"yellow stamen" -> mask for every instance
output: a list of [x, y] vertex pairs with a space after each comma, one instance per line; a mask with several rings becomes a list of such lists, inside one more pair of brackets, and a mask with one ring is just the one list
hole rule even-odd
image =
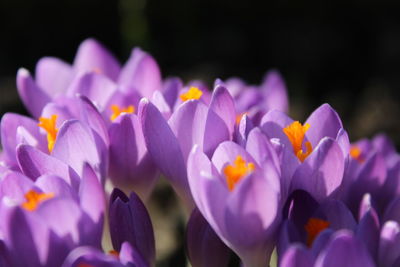
[[119, 116], [122, 114], [120, 113], [127, 113], [131, 114], [135, 112], [135, 107], [132, 105], [127, 106], [129, 107], [123, 108], [122, 109], [117, 105], [112, 105], [110, 108], [112, 111], [113, 112], [111, 116], [110, 115], [110, 120], [113, 121]]
[[58, 130], [56, 127], [56, 121], [58, 116], [54, 114], [50, 118], [40, 117], [38, 126], [44, 129], [47, 133], [48, 148], [50, 153], [52, 151], [57, 137]]
[[327, 221], [317, 218], [310, 218], [306, 224], [305, 227], [305, 229], [307, 233], [307, 244], [310, 248], [311, 246], [318, 234], [324, 230], [329, 227], [330, 223]]
[[284, 132], [287, 136], [293, 147], [294, 152], [301, 162], [303, 162], [308, 155], [312, 152], [312, 146], [310, 142], [308, 140], [305, 144], [306, 148], [306, 152], [303, 152], [302, 147], [302, 146], [306, 131], [310, 128], [310, 125], [307, 123], [304, 125], [297, 121], [296, 121], [291, 124], [283, 129]]
[[227, 185], [229, 190], [232, 191], [237, 183], [246, 175], [250, 174], [255, 168], [255, 167], [254, 163], [247, 163], [246, 165], [246, 161], [239, 155], [238, 155], [235, 160], [233, 165], [229, 165], [224, 168], [224, 173], [226, 177], [226, 179]]
[[185, 102], [185, 101], [193, 99], [200, 99], [203, 93], [203, 92], [196, 87], [192, 86], [191, 86], [187, 92], [180, 95], [180, 99]]
[[44, 201], [50, 199], [54, 197], [54, 193], [39, 193], [34, 190], [30, 190], [25, 194], [25, 198], [26, 200], [22, 205], [23, 208], [29, 211], [33, 211], [36, 210], [39, 204]]
[[364, 160], [361, 154], [362, 154], [362, 152], [360, 148], [356, 146], [351, 146], [349, 153], [351, 157], [360, 162], [360, 163], [364, 162]]

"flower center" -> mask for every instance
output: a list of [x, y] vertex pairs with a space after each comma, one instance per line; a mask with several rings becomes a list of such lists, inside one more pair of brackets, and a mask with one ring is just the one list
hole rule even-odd
[[109, 254], [118, 258], [119, 258], [119, 252], [115, 250], [111, 250], [107, 253]]
[[40, 193], [32, 189], [33, 190], [29, 190], [24, 196], [26, 200], [22, 205], [23, 208], [29, 211], [33, 211], [36, 210], [39, 204], [44, 201], [50, 199], [54, 197], [54, 193]]
[[127, 113], [131, 114], [135, 112], [135, 107], [132, 105], [127, 106], [129, 107], [121, 108], [117, 105], [112, 105], [110, 108], [112, 111], [113, 112], [111, 116], [110, 115], [110, 120], [113, 121], [119, 116], [122, 114], [120, 113]]
[[352, 145], [354, 146], [351, 146], [349, 153], [351, 157], [355, 159], [356, 160], [361, 163], [365, 161], [361, 154], [362, 154], [362, 152], [360, 148], [356, 146]]
[[246, 161], [239, 155], [238, 155], [235, 160], [233, 164], [234, 165], [229, 165], [224, 168], [224, 173], [226, 177], [227, 186], [230, 191], [234, 191], [233, 190], [236, 184], [237, 183], [245, 176], [251, 173], [255, 168], [255, 167], [254, 163], [246, 163]]
[[310, 142], [309, 141], [305, 142], [306, 150], [307, 151], [303, 153], [302, 146], [306, 131], [310, 128], [310, 125], [307, 123], [303, 125], [300, 122], [296, 121], [284, 128], [283, 131], [286, 135], [291, 143], [295, 154], [302, 163], [308, 155], [312, 152], [312, 146]]
[[180, 95], [180, 99], [185, 102], [185, 101], [195, 99], [200, 99], [203, 93], [203, 92], [196, 87], [192, 86], [191, 86], [187, 92]]
[[305, 227], [305, 229], [307, 233], [307, 246], [311, 247], [311, 246], [318, 234], [324, 230], [329, 227], [330, 223], [327, 221], [317, 218], [310, 218], [306, 224]]
[[48, 146], [49, 152], [52, 152], [56, 139], [58, 131], [57, 127], [56, 129], [56, 124], [57, 118], [58, 116], [54, 114], [50, 118], [40, 117], [38, 126], [42, 128], [47, 132], [47, 136]]

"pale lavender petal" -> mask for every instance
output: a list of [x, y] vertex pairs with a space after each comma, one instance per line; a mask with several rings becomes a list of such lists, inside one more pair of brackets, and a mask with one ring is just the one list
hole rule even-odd
[[129, 59], [121, 71], [119, 78], [119, 84], [133, 87], [134, 88], [139, 91], [142, 96], [149, 98], [152, 96], [154, 91], [161, 89], [161, 75], [159, 67], [157, 63], [152, 56], [138, 48], [134, 48]]
[[22, 101], [27, 109], [31, 114], [34, 118], [39, 118], [40, 115], [44, 106], [52, 100], [49, 95], [36, 85], [31, 76], [29, 72], [25, 69], [22, 68], [18, 70], [17, 77], [17, 87], [19, 95]]
[[134, 264], [135, 267], [149, 267], [148, 262], [147, 264], [144, 258], [143, 260], [143, 256], [138, 252], [138, 250], [131, 246], [129, 242], [125, 242], [121, 244], [121, 249], [119, 253], [119, 259], [121, 263], [126, 265], [129, 266], [129, 264]]
[[314, 257], [311, 252], [304, 247], [299, 245], [293, 245], [287, 250], [286, 250], [280, 262], [280, 266], [291, 267], [313, 267], [314, 261]]
[[42, 191], [48, 193], [52, 193], [56, 196], [59, 197], [63, 197], [70, 198], [78, 201], [78, 197], [75, 191], [64, 179], [59, 177], [55, 175], [42, 175], [36, 180], [35, 185], [36, 186]]
[[18, 203], [22, 203], [26, 200], [24, 196], [27, 191], [34, 187], [33, 181], [24, 175], [18, 172], [9, 172], [5, 174], [0, 184], [0, 198], [2, 199], [5, 197], [10, 198], [13, 202]]
[[275, 70], [271, 70], [265, 75], [263, 83], [261, 87], [264, 91], [265, 102], [265, 106], [270, 110], [278, 110], [287, 113], [288, 111], [288, 96], [286, 86], [284, 81], [279, 72]]
[[381, 230], [379, 244], [379, 249], [378, 260], [379, 266], [398, 266], [394, 263], [400, 258], [400, 253], [399, 249], [400, 243], [400, 228], [398, 223], [393, 221], [387, 221], [383, 226]]
[[86, 73], [76, 77], [72, 82], [68, 89], [67, 95], [74, 98], [77, 94], [85, 96], [88, 98], [98, 106], [100, 110], [104, 110], [106, 107], [106, 105], [117, 89], [117, 85], [111, 80], [105, 76], [100, 74], [94, 73]]
[[160, 91], [155, 91], [152, 97], [152, 102], [158, 109], [163, 115], [165, 119], [169, 119], [169, 116], [170, 118], [172, 112], [170, 107], [164, 98], [164, 97]]
[[18, 144], [22, 143], [31, 145], [36, 147], [45, 151], [47, 150], [47, 143], [45, 135], [41, 134], [38, 126], [38, 122], [28, 117], [12, 113], [7, 113], [2, 116], [1, 122], [1, 142], [4, 153], [4, 159], [8, 165], [13, 166], [17, 165], [16, 158], [16, 148]]
[[270, 110], [266, 115], [264, 115], [261, 121], [260, 126], [264, 133], [270, 138], [278, 138], [286, 147], [290, 149], [292, 145], [289, 140], [285, 133], [283, 132], [283, 128], [284, 128], [290, 125], [294, 121], [284, 113], [279, 111], [274, 110]]
[[164, 82], [162, 92], [163, 95], [165, 100], [168, 104], [171, 110], [172, 110], [175, 105], [176, 102], [178, 97], [178, 92], [180, 92], [183, 86], [183, 85], [182, 81], [178, 78], [173, 77], [175, 78], [167, 78]]
[[35, 77], [37, 85], [44, 90], [47, 94], [53, 98], [59, 95], [63, 95], [68, 87], [73, 77], [74, 73], [72, 66], [65, 62], [57, 58], [51, 57], [45, 57], [40, 59], [36, 65], [35, 73]]
[[80, 179], [76, 172], [66, 164], [61, 161], [42, 152], [28, 145], [19, 145], [17, 149], [17, 157], [19, 165], [23, 173], [32, 179], [35, 180], [42, 175], [49, 174], [53, 174], [58, 176], [64, 179], [69, 184], [75, 189], [78, 184]]
[[65, 122], [58, 132], [57, 138], [51, 155], [64, 162], [73, 168], [78, 174], [82, 175], [85, 162], [89, 163], [93, 167], [95, 171], [99, 173], [101, 178], [105, 177], [105, 174], [101, 167], [102, 161], [92, 133], [88, 126], [76, 120], [70, 120]]
[[334, 267], [338, 266], [349, 267], [371, 267], [375, 266], [373, 261], [367, 250], [361, 242], [354, 237], [351, 233], [346, 230], [341, 230], [334, 234], [331, 240], [327, 245], [326, 249], [321, 252], [316, 261], [315, 267]]
[[224, 120], [231, 137], [232, 139], [232, 136], [236, 120], [235, 104], [233, 99], [229, 92], [225, 87], [221, 86], [217, 86], [214, 90], [212, 96], [210, 107], [218, 116]]
[[100, 43], [93, 39], [87, 39], [81, 43], [76, 54], [73, 65], [75, 71], [79, 74], [86, 72], [96, 72], [101, 73], [116, 81], [120, 72], [120, 65], [113, 55], [103, 47]]
[[337, 142], [329, 138], [323, 138], [319, 144], [315, 149], [297, 169], [294, 174], [291, 183], [291, 191], [298, 189], [302, 189], [310, 193], [313, 197], [319, 201], [334, 194], [338, 189], [342, 182], [344, 170], [344, 157], [341, 149]]
[[201, 150], [198, 146], [194, 146], [188, 158], [188, 178], [192, 194], [198, 208], [204, 217], [212, 227], [218, 236], [226, 243], [225, 238], [225, 231], [224, 212], [227, 198], [229, 194], [228, 187], [219, 176], [217, 171], [205, 154]]
[[246, 113], [241, 117], [241, 119], [238, 126], [236, 128], [236, 132], [235, 136], [236, 140], [235, 141], [239, 144], [244, 147], [246, 144], [248, 135], [252, 128], [253, 130], [254, 126], [251, 120]]
[[309, 130], [306, 133], [307, 138], [311, 143], [313, 147], [317, 146], [321, 139], [325, 137], [330, 137], [336, 139], [339, 131], [343, 126], [339, 116], [335, 110], [328, 104], [323, 104], [314, 111], [309, 117], [306, 121], [310, 126]]
[[[69, 253], [61, 267], [74, 267], [85, 266], [108, 267], [123, 267], [126, 266], [119, 262], [117, 258], [111, 255], [107, 255], [102, 251], [99, 250], [99, 249], [87, 246], [82, 246], [76, 248]], [[134, 267], [142, 267], [141, 265]]]
[[150, 103], [146, 98], [140, 101], [139, 110], [139, 114], [138, 116], [141, 122], [143, 131], [144, 138], [146, 142], [147, 148], [154, 161], [157, 166], [166, 177], [170, 179], [177, 193], [188, 203], [192, 203], [192, 200], [187, 179], [186, 166], [178, 141], [171, 129], [161, 114], [154, 105]]
[[336, 139], [336, 140], [341, 148], [344, 156], [345, 158], [349, 155], [350, 147], [350, 143], [348, 135], [346, 131], [342, 128], [341, 128], [338, 133]]

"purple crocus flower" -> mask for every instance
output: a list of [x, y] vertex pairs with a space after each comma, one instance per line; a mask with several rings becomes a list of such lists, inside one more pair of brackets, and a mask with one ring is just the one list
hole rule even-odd
[[245, 266], [263, 266], [267, 265], [275, 243], [275, 234], [280, 218], [280, 200], [279, 173], [271, 157], [261, 157], [267, 153], [265, 146], [259, 149], [264, 153], [254, 154], [254, 158], [240, 146], [230, 141], [226, 141], [220, 144], [215, 151], [210, 162], [206, 154], [197, 145], [192, 149], [188, 161], [188, 175], [191, 192], [198, 208], [215, 232], [227, 246], [231, 248], [241, 259]]
[[328, 104], [324, 104], [315, 110], [306, 121], [304, 125], [297, 121], [294, 121], [284, 113], [274, 110], [267, 113], [262, 119], [260, 126], [266, 136], [272, 140], [280, 154], [281, 161], [283, 194], [287, 196], [296, 189], [302, 189], [308, 191], [319, 201], [329, 196], [332, 197], [339, 194], [340, 186], [342, 182], [346, 159], [348, 155], [349, 147], [349, 142], [347, 134], [338, 115]]
[[237, 121], [239, 121], [242, 115], [247, 114], [251, 119], [254, 124], [258, 125], [263, 115], [270, 110], [276, 110], [288, 113], [288, 99], [286, 86], [284, 81], [279, 72], [275, 70], [271, 70], [266, 73], [260, 86], [253, 86], [245, 84], [240, 78], [231, 78], [223, 82], [217, 79], [216, 84], [224, 84], [234, 98], [236, 106], [236, 113], [238, 114]]
[[194, 209], [187, 224], [186, 237], [186, 244], [189, 261], [193, 267], [224, 267], [228, 266], [229, 260], [232, 253], [230, 249], [221, 241], [214, 231], [201, 214], [198, 209]]
[[[17, 76], [17, 85], [18, 91], [23, 102], [32, 115], [37, 118], [39, 117], [45, 104], [56, 100], [60, 97], [70, 95], [85, 89], [85, 94], [93, 101], [103, 100], [114, 91], [116, 86], [113, 84], [118, 84], [119, 90], [121, 94], [125, 93], [129, 96], [133, 91], [142, 96], [151, 97], [155, 91], [160, 90], [161, 86], [161, 77], [159, 67], [152, 57], [138, 48], [133, 49], [131, 56], [125, 65], [121, 68], [117, 60], [101, 45], [93, 39], [88, 39], [81, 43], [72, 66], [56, 58], [47, 57], [40, 60], [36, 67], [36, 82], [26, 69], [19, 69]], [[76, 85], [82, 83], [86, 83], [87, 87], [77, 89]]]
[[179, 106], [178, 108], [167, 121], [156, 107], [146, 99], [142, 99], [139, 109], [139, 116], [143, 129], [144, 138], [149, 152], [160, 171], [170, 180], [175, 190], [188, 206], [193, 207], [193, 202], [187, 179], [186, 164], [188, 156], [193, 145], [197, 144], [207, 155], [211, 156], [217, 146], [223, 141], [232, 139], [234, 122], [234, 106], [233, 101], [225, 87], [217, 86], [214, 91], [209, 106], [201, 101], [201, 94], [195, 90], [189, 94], [194, 99], [189, 99]]
[[1, 196], [0, 213], [3, 219], [0, 225], [4, 247], [1, 253], [8, 265], [13, 266], [60, 266], [71, 249], [81, 245], [89, 245], [100, 248], [103, 225], [104, 211], [104, 194], [101, 184], [92, 169], [87, 164], [78, 191], [74, 190], [63, 178], [53, 175], [44, 175], [38, 178], [35, 182], [18, 172], [9, 172], [1, 182], [0, 187]]
[[154, 266], [155, 258], [155, 243], [153, 229], [149, 215], [144, 205], [138, 196], [132, 192], [129, 199], [124, 193], [118, 189], [114, 189], [110, 198], [109, 217], [110, 231], [113, 247], [115, 251], [119, 252], [122, 250], [123, 244], [126, 241], [140, 254], [147, 266]]

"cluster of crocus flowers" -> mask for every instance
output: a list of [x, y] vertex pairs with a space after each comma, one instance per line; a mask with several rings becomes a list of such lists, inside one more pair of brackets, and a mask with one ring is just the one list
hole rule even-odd
[[[259, 86], [248, 85], [237, 77], [226, 80], [216, 79], [212, 89], [199, 81], [191, 81], [186, 84], [176, 77], [163, 80], [157, 62], [147, 53], [136, 47], [127, 62], [122, 66], [97, 40], [89, 39], [81, 44], [72, 65], [53, 57], [42, 58], [37, 64], [34, 79], [25, 68], [18, 71], [17, 86], [20, 96], [31, 116], [8, 113], [3, 116], [0, 127], [2, 149], [0, 159], [0, 266], [155, 266], [156, 254], [153, 226], [145, 204], [158, 178], [164, 176], [176, 192], [190, 216], [187, 222], [185, 239], [188, 259], [193, 267], [225, 267], [237, 255], [243, 267], [268, 267], [275, 250], [275, 262], [281, 266], [400, 266], [400, 157], [390, 139], [383, 134], [351, 143], [339, 116], [329, 104], [320, 105], [303, 123], [287, 115], [289, 105], [285, 83], [277, 70], [269, 71]], [[102, 244], [103, 235], [109, 235], [110, 245]]]

